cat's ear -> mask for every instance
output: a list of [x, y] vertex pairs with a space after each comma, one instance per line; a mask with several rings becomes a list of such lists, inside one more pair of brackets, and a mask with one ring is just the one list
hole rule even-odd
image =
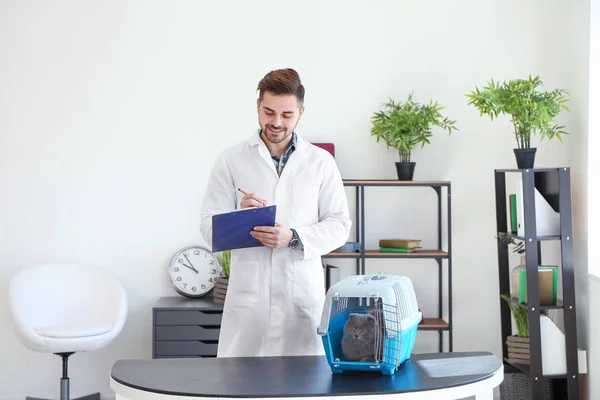
[[360, 321], [361, 315], [361, 314], [356, 313], [352, 313], [351, 315], [350, 313], [349, 320], [352, 319], [350, 320], [357, 322], [355, 321]]

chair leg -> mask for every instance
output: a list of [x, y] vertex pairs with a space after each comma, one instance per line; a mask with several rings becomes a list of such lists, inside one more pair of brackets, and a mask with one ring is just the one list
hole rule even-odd
[[[79, 397], [74, 399], [70, 399], [70, 391], [68, 373], [68, 358], [75, 352], [70, 352], [66, 353], [54, 353], [62, 358], [62, 376], [60, 384], [60, 400], [100, 400], [100, 393], [95, 393]], [[31, 397], [27, 396], [25, 400], [51, 400], [49, 399]]]
[[55, 353], [62, 358], [62, 376], [60, 384], [60, 400], [70, 400], [70, 391], [68, 373], [68, 358], [75, 353], [70, 352], [68, 353]]

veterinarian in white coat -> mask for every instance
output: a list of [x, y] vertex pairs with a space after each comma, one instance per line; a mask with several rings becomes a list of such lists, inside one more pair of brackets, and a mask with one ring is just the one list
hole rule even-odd
[[[253, 234], [265, 247], [232, 250], [229, 286], [225, 301], [218, 348], [218, 357], [317, 355], [324, 354], [321, 338], [316, 332], [321, 316], [325, 293], [321, 256], [345, 244], [349, 237], [351, 225], [346, 195], [338, 168], [332, 155], [302, 139], [294, 130], [303, 111], [304, 89], [296, 72], [290, 69], [271, 71], [259, 83], [258, 109], [260, 129], [253, 132], [247, 140], [220, 153], [210, 174], [201, 213], [201, 232], [207, 242], [212, 243], [212, 216], [237, 209], [273, 204], [277, 205], [276, 227], [256, 228]], [[248, 193], [243, 195], [238, 188]]]

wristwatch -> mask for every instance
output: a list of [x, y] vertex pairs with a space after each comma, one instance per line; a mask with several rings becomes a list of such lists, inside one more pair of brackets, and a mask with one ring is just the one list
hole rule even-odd
[[293, 236], [293, 237], [288, 246], [293, 249], [297, 249], [299, 246], [301, 242], [300, 243], [299, 237], [295, 229], [291, 229]]

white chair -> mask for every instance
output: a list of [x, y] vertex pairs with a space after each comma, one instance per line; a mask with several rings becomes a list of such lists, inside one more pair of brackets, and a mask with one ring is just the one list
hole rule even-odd
[[[33, 351], [57, 354], [62, 358], [62, 371], [60, 400], [69, 400], [68, 357], [76, 352], [91, 351], [107, 346], [122, 331], [127, 315], [127, 298], [122, 285], [114, 278], [101, 269], [76, 265], [41, 265], [20, 270], [9, 282], [9, 306], [17, 336], [23, 345]], [[78, 398], [82, 400], [96, 400], [100, 398], [100, 392]]]

